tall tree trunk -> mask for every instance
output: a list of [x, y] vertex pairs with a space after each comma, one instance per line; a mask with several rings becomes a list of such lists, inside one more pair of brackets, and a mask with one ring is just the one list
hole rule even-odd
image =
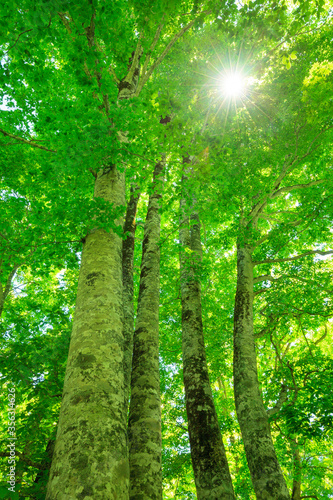
[[234, 322], [234, 386], [236, 409], [254, 489], [258, 500], [290, 500], [289, 494], [274, 448], [268, 419], [259, 390], [255, 346], [253, 331], [253, 267], [250, 250], [245, 246], [238, 246], [237, 253], [237, 288], [235, 301]]
[[[128, 500], [129, 473], [127, 453], [127, 436], [124, 391], [124, 355], [122, 287], [122, 239], [114, 233], [99, 229], [95, 229], [88, 234], [83, 248], [74, 319], [57, 434], [46, 498], [50, 500], [61, 499], [102, 499]], [[124, 193], [124, 173], [114, 168], [99, 171], [95, 183], [95, 197], [101, 197], [117, 206], [125, 204]]]
[[136, 225], [135, 221], [137, 206], [140, 196], [140, 194], [136, 186], [131, 186], [131, 195], [127, 207], [126, 216], [124, 226], [124, 233], [128, 233], [127, 237], [123, 242], [122, 260], [123, 274], [123, 288], [124, 326], [124, 339], [125, 343], [124, 350], [124, 366], [125, 388], [125, 396], [126, 406], [128, 406], [130, 387], [133, 347], [134, 317], [133, 292], [133, 270], [134, 248]]
[[301, 485], [302, 469], [301, 456], [300, 458], [299, 448], [297, 443], [296, 441], [294, 445], [293, 456], [294, 460], [293, 469], [293, 481], [292, 500], [301, 500]]
[[158, 332], [159, 320], [160, 252], [159, 244], [160, 234], [160, 216], [159, 209], [163, 179], [164, 162], [160, 161], [155, 167], [152, 193], [149, 198], [148, 208], [144, 231], [140, 283], [133, 354], [129, 419], [130, 473], [130, 498], [134, 500], [162, 500], [161, 449], [161, 423]]
[[181, 199], [181, 211], [182, 219], [180, 229], [180, 238], [181, 248], [180, 261], [181, 283], [183, 374], [184, 380], [185, 396], [192, 461], [198, 500], [234, 500], [235, 498], [226, 455], [211, 391], [205, 351], [201, 309], [201, 294], [200, 279], [197, 272], [197, 268], [201, 262], [202, 254], [199, 216], [193, 210], [189, 219], [185, 214], [185, 200]]

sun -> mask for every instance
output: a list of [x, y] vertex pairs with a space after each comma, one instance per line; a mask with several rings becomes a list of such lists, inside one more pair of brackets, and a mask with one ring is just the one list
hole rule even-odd
[[234, 71], [236, 72], [228, 72], [221, 76], [220, 80], [221, 84], [220, 85], [222, 93], [224, 94], [226, 98], [235, 99], [241, 98], [245, 92], [245, 80], [241, 73]]

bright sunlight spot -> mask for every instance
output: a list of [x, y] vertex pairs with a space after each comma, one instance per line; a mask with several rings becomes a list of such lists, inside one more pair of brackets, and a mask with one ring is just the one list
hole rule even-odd
[[241, 74], [236, 72], [231, 72], [226, 74], [221, 77], [221, 88], [226, 97], [232, 98], [236, 99], [241, 97], [244, 93], [245, 87], [245, 81]]

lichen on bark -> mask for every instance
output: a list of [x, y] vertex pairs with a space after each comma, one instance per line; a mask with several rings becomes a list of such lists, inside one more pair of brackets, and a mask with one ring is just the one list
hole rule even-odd
[[134, 338], [131, 385], [131, 394], [129, 416], [129, 424], [130, 498], [134, 500], [162, 500], [161, 444], [161, 419], [160, 396], [159, 363], [159, 342], [158, 338], [159, 326], [160, 250], [159, 246], [160, 236], [160, 216], [159, 212], [163, 181], [164, 160], [155, 165], [152, 192], [149, 199], [142, 249], [142, 257], [138, 306]]
[[[129, 475], [124, 391], [123, 350], [124, 346], [123, 331], [122, 286], [122, 239], [115, 233], [96, 228], [87, 235], [83, 248], [72, 334], [71, 338], [55, 447], [48, 486], [47, 500], [76, 499], [94, 500], [110, 498], [121, 500], [128, 500]], [[124, 205], [124, 173], [114, 168], [98, 172], [95, 184], [95, 197], [101, 197], [117, 206]]]
[[134, 244], [136, 228], [135, 220], [138, 201], [140, 197], [140, 193], [136, 185], [132, 185], [130, 199], [127, 206], [124, 228], [124, 233], [128, 235], [123, 241], [122, 258], [123, 280], [123, 302], [124, 316], [123, 320], [124, 326], [124, 366], [125, 388], [125, 396], [126, 406], [128, 406], [130, 387], [133, 349], [134, 317], [134, 309], [133, 298], [134, 294], [133, 275]]
[[201, 307], [201, 291], [199, 271], [202, 257], [199, 216], [192, 205], [191, 209], [186, 208], [186, 202], [183, 197], [180, 204], [181, 217], [180, 232], [180, 262], [181, 284], [182, 320], [182, 338], [183, 372], [186, 404], [192, 463], [198, 500], [234, 500], [235, 498], [227, 459], [211, 391], [205, 351]]
[[254, 489], [258, 500], [291, 500], [275, 451], [271, 435], [268, 417], [262, 399], [259, 388], [253, 327], [253, 266], [250, 247], [238, 244], [237, 253], [237, 287], [235, 300], [234, 321], [234, 360], [233, 364], [234, 378], [234, 388], [236, 409]]

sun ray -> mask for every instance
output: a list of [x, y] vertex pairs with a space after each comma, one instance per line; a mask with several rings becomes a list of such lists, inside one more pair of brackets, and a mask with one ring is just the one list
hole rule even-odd
[[272, 120], [272, 116], [270, 116], [260, 107], [248, 96], [246, 96], [246, 97], [251, 104], [253, 106], [261, 113], [265, 116], [270, 120]]
[[245, 91], [245, 81], [241, 73], [236, 71], [231, 71], [221, 76], [220, 81], [220, 85], [222, 93], [228, 98], [236, 99], [241, 97]]

